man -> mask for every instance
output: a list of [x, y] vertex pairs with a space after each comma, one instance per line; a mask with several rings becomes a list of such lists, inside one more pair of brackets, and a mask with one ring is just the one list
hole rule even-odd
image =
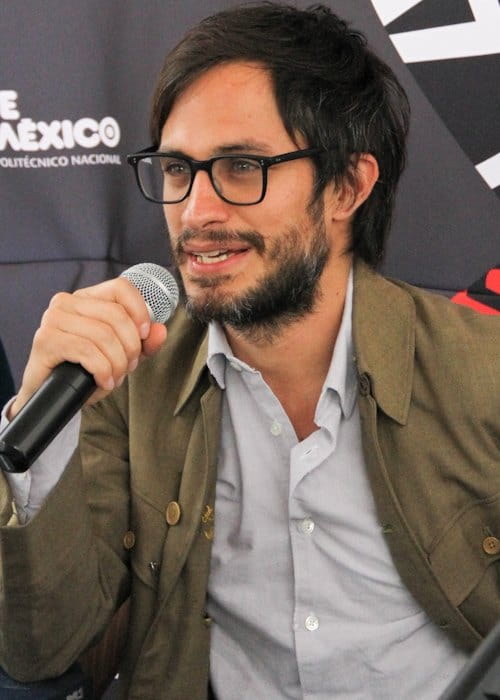
[[[206, 698], [209, 685], [217, 698], [437, 698], [500, 614], [497, 576], [500, 553], [499, 395], [498, 321], [376, 274], [389, 225], [395, 188], [403, 165], [408, 112], [405, 95], [389, 68], [367, 50], [363, 38], [324, 7], [302, 10], [266, 2], [225, 11], [200, 23], [168, 56], [159, 80], [152, 113], [153, 149], [131, 157], [144, 195], [163, 204], [173, 252], [187, 300], [168, 328], [150, 322], [141, 296], [123, 278], [54, 298], [42, 320], [18, 396], [8, 410], [12, 419], [54, 366], [65, 360], [80, 363], [95, 376], [99, 388], [84, 415], [79, 447], [67, 466], [63, 454], [73, 450], [72, 430], [65, 430], [30, 471], [31, 488], [11, 482], [22, 528], [11, 524], [10, 491], [4, 486], [1, 543], [4, 573], [0, 664], [19, 679], [60, 673], [97, 637], [121, 602], [131, 596], [131, 617], [121, 680], [128, 698]], [[483, 363], [471, 363], [470, 354], [481, 338]]]

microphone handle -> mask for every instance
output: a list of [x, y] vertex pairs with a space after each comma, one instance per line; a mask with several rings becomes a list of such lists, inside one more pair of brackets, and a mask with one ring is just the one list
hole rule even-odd
[[96, 388], [93, 376], [77, 363], [63, 362], [55, 368], [45, 381], [0, 435], [0, 468], [9, 472], [25, 472], [47, 446], [84, 404]]

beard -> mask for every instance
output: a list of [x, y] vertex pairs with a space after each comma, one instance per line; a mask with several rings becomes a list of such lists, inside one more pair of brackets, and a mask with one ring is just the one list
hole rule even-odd
[[[200, 298], [187, 296], [181, 279], [181, 291], [188, 314], [194, 319], [203, 323], [216, 321], [248, 336], [270, 340], [281, 332], [284, 328], [313, 311], [316, 302], [319, 298], [319, 280], [330, 255], [330, 248], [323, 219], [317, 212], [312, 215], [312, 235], [308, 245], [304, 245], [304, 235], [298, 227], [291, 227], [271, 242], [268, 250], [263, 236], [257, 231], [234, 232], [212, 231], [203, 238], [219, 244], [236, 241], [249, 244], [263, 257], [271, 261], [270, 269], [261, 276], [252, 287], [238, 294], [229, 294], [223, 290], [223, 282], [229, 278], [225, 276], [196, 278], [195, 282], [207, 292]], [[182, 244], [198, 234], [188, 230], [181, 235], [173, 252], [178, 263], [183, 257]]]

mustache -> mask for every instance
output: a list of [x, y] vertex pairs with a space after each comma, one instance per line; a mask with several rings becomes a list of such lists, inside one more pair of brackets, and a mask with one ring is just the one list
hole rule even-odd
[[213, 230], [202, 233], [193, 229], [184, 229], [175, 243], [175, 252], [177, 256], [182, 256], [183, 252], [183, 246], [195, 239], [201, 242], [208, 242], [222, 244], [244, 243], [252, 247], [261, 255], [265, 249], [265, 242], [263, 236], [257, 231], [243, 231]]

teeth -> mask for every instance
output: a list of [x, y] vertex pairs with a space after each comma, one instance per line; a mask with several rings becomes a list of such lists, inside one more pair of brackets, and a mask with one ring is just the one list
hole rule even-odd
[[220, 262], [225, 260], [229, 257], [231, 253], [227, 251], [212, 251], [208, 253], [193, 253], [198, 263], [207, 264], [216, 262]]

